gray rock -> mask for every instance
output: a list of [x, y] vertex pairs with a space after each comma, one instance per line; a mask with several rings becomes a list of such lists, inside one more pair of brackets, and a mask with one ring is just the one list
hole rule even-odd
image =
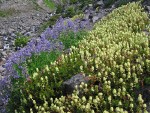
[[85, 13], [84, 19], [88, 20], [89, 19], [89, 15], [90, 15], [88, 12], [86, 15]]
[[143, 0], [143, 5], [150, 6], [150, 0]]
[[0, 68], [0, 72], [1, 72], [5, 71], [5, 67], [4, 69], [1, 65]]
[[100, 18], [98, 16], [94, 16], [92, 19], [93, 23], [94, 23]]
[[99, 6], [103, 6], [104, 4], [102, 0], [101, 0], [96, 3], [98, 7]]
[[78, 74], [72, 77], [68, 80], [63, 83], [63, 91], [64, 95], [69, 94], [71, 94], [75, 88], [76, 84], [78, 86], [82, 83], [80, 82], [87, 83], [89, 81], [88, 78], [89, 77], [86, 77], [82, 74]]
[[11, 37], [16, 37], [16, 34], [15, 33], [11, 33]]
[[27, 36], [31, 36], [31, 32], [27, 32], [23, 35]]
[[9, 48], [9, 44], [5, 44], [3, 48], [6, 50], [10, 49]]
[[21, 34], [25, 34], [27, 31], [26, 30], [22, 30], [21, 33]]
[[1, 53], [3, 56], [7, 56], [7, 55], [6, 51], [2, 51]]
[[4, 41], [7, 41], [8, 39], [7, 35], [6, 37], [5, 35], [3, 38]]
[[89, 7], [93, 7], [93, 5], [91, 4], [89, 4]]
[[0, 39], [0, 49], [4, 48], [3, 47], [2, 41]]
[[12, 28], [9, 28], [8, 30], [8, 34], [9, 32], [10, 34], [16, 31]]
[[149, 14], [150, 12], [150, 6], [146, 6], [146, 10], [147, 10]]

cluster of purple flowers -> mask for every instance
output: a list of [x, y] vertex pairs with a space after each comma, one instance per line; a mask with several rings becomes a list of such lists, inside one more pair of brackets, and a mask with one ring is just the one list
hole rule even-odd
[[[63, 46], [61, 42], [57, 43], [57, 44], [52, 41], [56, 39], [57, 40], [59, 36], [62, 32], [66, 32], [71, 30], [72, 31], [76, 32], [82, 29], [87, 29], [90, 27], [90, 23], [88, 20], [84, 20], [82, 21], [78, 19], [74, 21], [73, 21], [70, 19], [66, 19], [60, 18], [52, 28], [48, 28], [41, 34], [39, 38], [32, 38], [25, 47], [22, 48], [16, 52], [12, 54], [6, 62], [5, 66], [6, 70], [6, 74], [8, 74], [3, 78], [5, 79], [0, 80], [0, 83], [3, 88], [1, 89], [5, 89], [10, 87], [11, 85], [10, 77], [17, 78], [19, 78], [20, 77], [16, 70], [14, 69], [14, 65], [17, 65], [19, 69], [23, 70], [22, 71], [22, 73], [25, 77], [30, 76], [27, 74], [27, 70], [26, 68], [21, 66], [22, 63], [26, 62], [26, 59], [31, 57], [33, 53], [34, 54], [38, 54], [43, 51], [48, 52], [49, 52], [56, 49], [56, 45], [58, 48], [58, 46], [63, 49]], [[8, 95], [5, 95], [3, 100], [5, 104], [6, 104], [8, 100], [9, 90], [5, 90], [5, 93]]]
[[[88, 20], [86, 20], [82, 21], [78, 19], [74, 21], [73, 21], [70, 19], [66, 19], [60, 18], [52, 28], [48, 28], [41, 34], [39, 38], [35, 39], [36, 38], [32, 38], [28, 44], [20, 50], [14, 53], [7, 61], [5, 66], [8, 73], [6, 74], [8, 74], [15, 77], [15, 79], [17, 75], [18, 76], [16, 71], [13, 67], [15, 63], [16, 64], [18, 65], [26, 61], [26, 59], [31, 57], [33, 53], [34, 54], [37, 54], [43, 51], [50, 51], [56, 49], [56, 44], [50, 41], [49, 39], [57, 39], [62, 32], [66, 32], [71, 30], [72, 31], [76, 32], [80, 30], [85, 28], [89, 28], [90, 24]], [[61, 48], [63, 48], [62, 44], [60, 41], [59, 46]]]

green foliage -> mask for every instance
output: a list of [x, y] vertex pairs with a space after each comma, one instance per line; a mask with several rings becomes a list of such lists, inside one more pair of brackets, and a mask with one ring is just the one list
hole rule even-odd
[[14, 43], [15, 45], [15, 47], [24, 47], [26, 45], [30, 38], [26, 36], [19, 34], [18, 34], [17, 38], [16, 38]]
[[[29, 78], [21, 84], [20, 93], [17, 89], [18, 98], [17, 96], [18, 102], [17, 100], [16, 104], [12, 96], [13, 101], [13, 105], [17, 112], [43, 112], [60, 113], [69, 112], [73, 113], [77, 112], [82, 113], [104, 113], [111, 112], [109, 113], [138, 112], [146, 112], [146, 105], [140, 93], [138, 97], [136, 97], [133, 90], [141, 83], [139, 82], [150, 76], [150, 56], [149, 37], [142, 32], [149, 24], [148, 16], [137, 3], [132, 3], [121, 7], [115, 10], [110, 14], [105, 17], [100, 21], [96, 23], [94, 29], [87, 34], [76, 46], [71, 46], [69, 54], [62, 54], [57, 60], [46, 65], [42, 70], [37, 68], [35, 72], [29, 76]], [[62, 94], [62, 83], [67, 80], [74, 75], [79, 73], [83, 73], [91, 81], [87, 84], [82, 83], [78, 86], [77, 86], [72, 94], [67, 96]], [[70, 47], [70, 41], [74, 36], [69, 34], [67, 37], [69, 37], [68, 41], [67, 46]], [[94, 81], [98, 82], [96, 85]], [[80, 90], [83, 93], [79, 93]], [[66, 39], [64, 37], [61, 39]], [[80, 34], [79, 37], [80, 40]]]
[[79, 0], [70, 0], [70, 4], [76, 4], [78, 1]]
[[118, 7], [123, 6], [121, 5], [126, 5], [128, 3], [132, 1], [130, 0], [119, 0], [116, 5]]
[[[111, 5], [116, 1], [118, 0], [104, 0], [105, 7], [109, 7]], [[125, 1], [126, 1], [127, 0], [125, 0]]]
[[56, 14], [60, 14], [63, 13], [64, 7], [64, 5], [59, 4], [57, 5]]
[[86, 6], [93, 3], [95, 1], [91, 0], [77, 0], [81, 3], [82, 9], [85, 5]]
[[44, 0], [44, 4], [45, 3], [48, 8], [49, 6], [49, 9], [54, 10], [55, 8], [55, 3], [51, 0]]
[[40, 71], [45, 67], [45, 65], [51, 64], [50, 63], [55, 61], [58, 57], [60, 54], [60, 52], [56, 51], [52, 51], [50, 52], [41, 52], [41, 53], [37, 55], [33, 54], [32, 57], [27, 60], [26, 65], [28, 68], [28, 73], [30, 74], [34, 74], [32, 73], [36, 72], [37, 67]]
[[[8, 109], [9, 112], [14, 112], [14, 109], [12, 109], [13, 108], [17, 109], [18, 111], [22, 111], [29, 112], [30, 110], [30, 108], [35, 108], [33, 107], [32, 107], [34, 103], [29, 99], [28, 98], [29, 95], [32, 95], [37, 105], [40, 105], [44, 103], [44, 98], [53, 97], [53, 98], [58, 97], [60, 97], [62, 94], [62, 85], [63, 81], [69, 78], [70, 78], [71, 75], [68, 75], [68, 73], [75, 73], [76, 75], [76, 70], [71, 69], [73, 68], [67, 69], [65, 69], [67, 65], [67, 67], [71, 65], [73, 64], [71, 64], [66, 62], [66, 64], [62, 66], [59, 70], [60, 73], [52, 73], [51, 77], [50, 78], [49, 73], [45, 73], [46, 70], [49, 70], [49, 69], [48, 65], [52, 64], [53, 66], [52, 62], [61, 60], [59, 56], [60, 56], [61, 53], [57, 51], [53, 51], [49, 52], [41, 52], [41, 53], [37, 55], [33, 54], [31, 58], [27, 59], [27, 60], [23, 65], [22, 63], [23, 68], [24, 66], [27, 67], [28, 71], [28, 73], [30, 76], [29, 78], [25, 79], [22, 74], [22, 69], [20, 69], [16, 64], [14, 67], [17, 71], [21, 78], [11, 80], [14, 87], [14, 89], [12, 89], [11, 100], [9, 101], [8, 108], [11, 108], [11, 109]], [[82, 39], [87, 33], [84, 31], [79, 31], [81, 32], [77, 32], [76, 34], [72, 32], [69, 32], [69, 36], [68, 34], [62, 34], [59, 39], [63, 39], [62, 35], [65, 36], [66, 36], [70, 39], [66, 40], [66, 41], [68, 45], [66, 45], [66, 48], [71, 46], [71, 41], [72, 43], [72, 45], [77, 45], [78, 41]], [[80, 61], [75, 63], [76, 64], [76, 68], [81, 65], [81, 62]], [[57, 68], [52, 66], [50, 70], [52, 70], [52, 72], [56, 70], [57, 70]], [[37, 73], [41, 71], [41, 75], [37, 77]], [[39, 83], [39, 81], [41, 81], [41, 77], [43, 77], [44, 81]], [[36, 108], [32, 111], [37, 112]], [[15, 98], [17, 101], [17, 105], [15, 103]], [[21, 84], [21, 89], [18, 88]], [[20, 106], [19, 108], [15, 107], [17, 106]], [[43, 69], [47, 68], [44, 71]], [[17, 95], [21, 95], [22, 96], [17, 96]], [[61, 73], [61, 76], [57, 76], [60, 75]], [[49, 99], [48, 102], [50, 102]], [[44, 76], [43, 75], [44, 72]]]
[[75, 21], [77, 19], [83, 19], [84, 15], [85, 14], [81, 13], [77, 15], [76, 15], [71, 18], [72, 21]]
[[33, 4], [34, 7], [33, 8], [38, 11], [39, 10], [43, 9], [41, 8], [43, 7], [40, 7], [36, 0], [31, 0]]
[[[93, 1], [91, 0], [70, 0], [68, 1], [63, 1], [59, 4], [57, 4], [56, 14], [57, 13], [58, 14], [62, 14], [64, 18], [65, 17], [74, 17], [72, 16], [77, 15], [83, 13], [82, 9], [84, 6], [88, 6], [88, 5], [93, 3]], [[75, 4], [78, 2], [80, 4]]]
[[0, 10], [0, 17], [5, 17], [10, 16], [15, 13], [16, 13], [15, 9], [9, 8], [11, 9], [4, 10]]
[[150, 77], [148, 77], [144, 79], [144, 81], [146, 85], [150, 85]]
[[86, 31], [80, 31], [76, 33], [72, 32], [74, 31], [69, 31], [71, 32], [63, 33], [61, 34], [59, 38], [61, 42], [62, 42], [65, 47], [65, 49], [70, 48], [72, 46], [77, 46], [78, 42], [84, 38], [87, 34]]
[[73, 6], [71, 6], [67, 8], [64, 15], [62, 16], [65, 17], [70, 17], [70, 18], [74, 16], [76, 14], [75, 9]]
[[58, 14], [53, 16], [49, 19], [49, 20], [43, 23], [40, 27], [38, 32], [40, 33], [46, 29], [47, 27], [52, 26], [54, 25], [59, 18], [61, 16]]

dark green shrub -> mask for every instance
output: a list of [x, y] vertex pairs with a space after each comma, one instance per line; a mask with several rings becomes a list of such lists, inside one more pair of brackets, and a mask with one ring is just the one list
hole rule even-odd
[[78, 0], [80, 4], [79, 6], [78, 6], [81, 11], [83, 7], [84, 9], [85, 6], [89, 6], [88, 5], [93, 3], [93, 1], [91, 0]]
[[78, 2], [78, 0], [70, 0], [70, 4], [74, 4]]
[[103, 0], [105, 7], [108, 7], [113, 4], [116, 0]]
[[62, 42], [65, 47], [65, 49], [70, 48], [72, 46], [76, 46], [80, 40], [82, 40], [84, 37], [85, 35], [86, 37], [87, 33], [86, 31], [80, 31], [76, 33], [73, 32], [73, 31], [69, 31], [71, 32], [63, 33], [61, 34], [59, 38], [61, 42]]
[[65, 17], [70, 17], [70, 18], [74, 16], [76, 14], [75, 9], [73, 6], [71, 6], [67, 8], [65, 12], [65, 16], [64, 14]]
[[55, 3], [51, 0], [44, 0], [44, 2], [46, 5], [50, 10], [54, 10], [55, 8]]
[[59, 18], [61, 16], [58, 14], [53, 16], [49, 19], [49, 20], [43, 23], [40, 27], [39, 32], [38, 30], [39, 33], [43, 32], [46, 28], [50, 26], [50, 27], [54, 25]]
[[19, 34], [18, 36], [19, 37], [15, 39], [15, 43], [14, 43], [16, 47], [24, 47], [27, 43], [29, 41], [29, 37], [25, 36]]
[[116, 7], [121, 7], [119, 6], [125, 5], [130, 2], [132, 1], [130, 0], [120, 0], [116, 3]]
[[60, 54], [60, 52], [56, 51], [52, 51], [50, 52], [42, 52], [38, 55], [34, 55], [33, 53], [32, 57], [27, 60], [26, 65], [28, 68], [29, 75], [30, 74], [34, 74], [32, 73], [36, 72], [37, 67], [40, 71], [41, 70], [43, 69], [45, 65], [50, 64], [50, 63], [55, 61], [58, 57]]
[[64, 7], [63, 5], [59, 4], [57, 5], [56, 14], [58, 14], [63, 13]]
[[146, 85], [150, 85], [150, 77], [146, 77], [144, 80], [144, 81]]

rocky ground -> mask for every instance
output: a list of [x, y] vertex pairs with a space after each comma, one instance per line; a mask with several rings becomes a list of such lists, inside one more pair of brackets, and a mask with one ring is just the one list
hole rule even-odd
[[[0, 15], [0, 75], [3, 75], [4, 70], [3, 65], [5, 62], [7, 58], [14, 50], [14, 41], [17, 36], [16, 37], [16, 33], [20, 33], [31, 37], [37, 37], [38, 33], [39, 26], [45, 21], [49, 19], [51, 15], [51, 11], [49, 10], [45, 7], [42, 6], [44, 6], [42, 2], [42, 0], [38, 0], [36, 3], [31, 0], [11, 0], [3, 1], [1, 0], [0, 3], [0, 11], [5, 11], [8, 13], [9, 13], [6, 17], [1, 17]], [[42, 8], [40, 7], [41, 5], [42, 7]], [[8, 12], [11, 12], [11, 15], [10, 13]]]

